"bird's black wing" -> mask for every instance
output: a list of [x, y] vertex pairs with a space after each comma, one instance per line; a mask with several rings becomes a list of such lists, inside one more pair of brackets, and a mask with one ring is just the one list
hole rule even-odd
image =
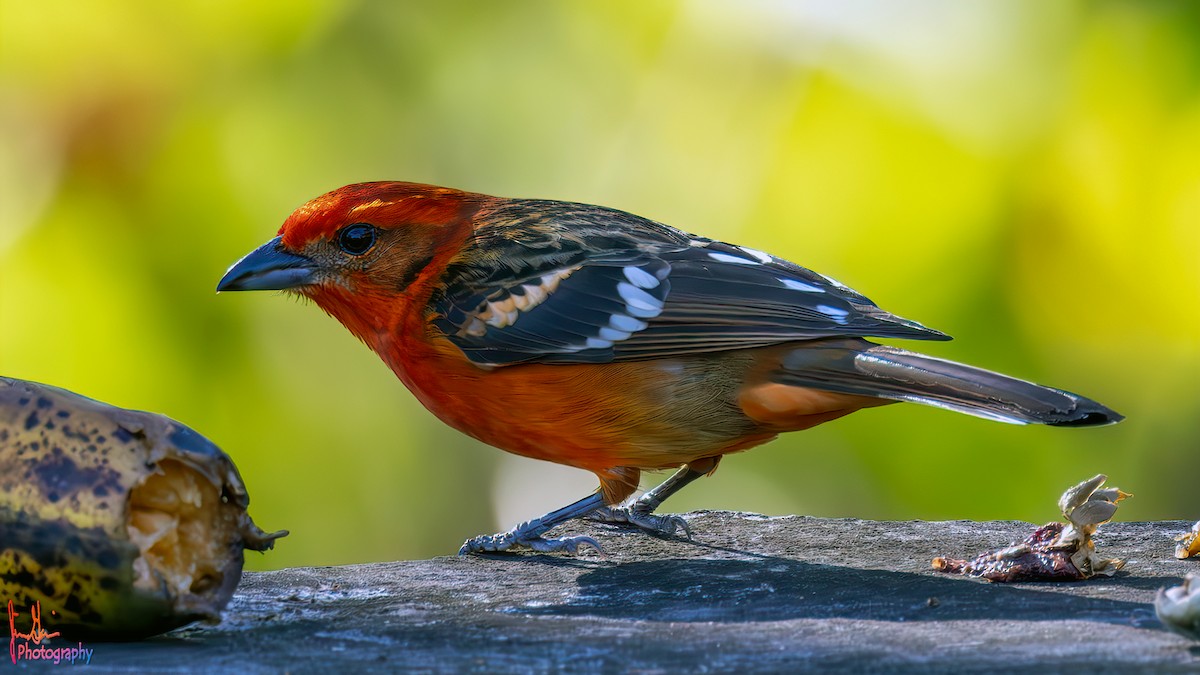
[[516, 201], [489, 215], [470, 246], [449, 265], [442, 290], [430, 303], [435, 325], [474, 362], [484, 366], [523, 363], [599, 363], [751, 348], [791, 341], [839, 336], [869, 336], [937, 340], [950, 339], [946, 335], [881, 310], [866, 297], [829, 278], [759, 251], [702, 238], [620, 211], [564, 202]]

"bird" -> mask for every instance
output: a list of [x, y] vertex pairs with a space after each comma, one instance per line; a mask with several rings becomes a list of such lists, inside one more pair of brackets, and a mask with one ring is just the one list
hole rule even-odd
[[[308, 298], [373, 350], [428, 410], [447, 425], [500, 450], [594, 472], [600, 488], [577, 501], [502, 532], [467, 539], [459, 554], [516, 550], [575, 553], [600, 545], [592, 536], [550, 537], [550, 530], [570, 520], [584, 517], [633, 526], [661, 536], [692, 533], [682, 516], [655, 513], [666, 499], [698, 478], [714, 473], [723, 456], [757, 447], [785, 432], [804, 430], [859, 410], [899, 402], [913, 402], [1006, 423], [1080, 427], [1114, 424], [1124, 417], [1089, 398], [955, 362], [873, 342], [866, 338], [948, 341], [949, 335], [883, 310], [865, 296], [836, 280], [759, 250], [699, 236], [614, 208], [556, 200], [502, 198], [419, 183], [387, 181], [350, 184], [313, 199], [292, 212], [274, 237], [233, 264], [217, 284], [217, 291], [278, 290]], [[676, 470], [660, 484], [635, 498], [643, 471]]]

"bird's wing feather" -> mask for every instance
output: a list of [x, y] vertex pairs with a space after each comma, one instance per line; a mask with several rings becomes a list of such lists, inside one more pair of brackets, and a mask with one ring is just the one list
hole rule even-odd
[[540, 208], [516, 210], [510, 218], [498, 218], [504, 227], [478, 231], [473, 251], [467, 251], [448, 269], [444, 291], [430, 302], [435, 325], [476, 364], [503, 365], [528, 362], [553, 363], [599, 363], [751, 348], [791, 341], [839, 336], [869, 336], [937, 340], [949, 337], [882, 310], [864, 296], [827, 277], [762, 252], [701, 238], [616, 210], [552, 202], [532, 202]]

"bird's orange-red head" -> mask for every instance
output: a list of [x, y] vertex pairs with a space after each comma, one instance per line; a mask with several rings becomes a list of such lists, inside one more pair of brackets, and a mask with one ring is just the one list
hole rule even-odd
[[349, 185], [327, 193], [310, 201], [299, 208], [285, 221], [278, 232], [284, 247], [292, 252], [302, 252], [315, 243], [330, 242], [341, 229], [356, 223], [366, 223], [380, 229], [397, 231], [427, 228], [439, 229], [460, 219], [485, 197], [449, 188], [406, 182], [369, 182]]
[[291, 290], [317, 299], [323, 291], [339, 286], [365, 293], [385, 289], [393, 292], [404, 291], [441, 250], [448, 250], [469, 232], [471, 216], [488, 197], [447, 188], [404, 182], [376, 182], [347, 185], [307, 202], [288, 217], [275, 237], [233, 265], [219, 283], [217, 290]]
[[404, 182], [375, 182], [348, 185], [309, 201], [286, 219], [277, 236], [232, 265], [218, 285], [217, 290], [286, 290], [309, 297], [362, 338], [386, 325], [400, 309], [397, 300], [413, 299], [427, 289], [429, 279], [457, 250], [459, 243], [471, 233], [470, 217], [488, 197], [447, 188]]

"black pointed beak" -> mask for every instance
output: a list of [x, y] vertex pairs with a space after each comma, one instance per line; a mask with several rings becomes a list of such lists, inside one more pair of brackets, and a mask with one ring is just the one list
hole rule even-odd
[[217, 291], [278, 290], [290, 289], [314, 283], [317, 265], [308, 258], [282, 250], [281, 237], [277, 236], [245, 256], [230, 267], [217, 286]]

